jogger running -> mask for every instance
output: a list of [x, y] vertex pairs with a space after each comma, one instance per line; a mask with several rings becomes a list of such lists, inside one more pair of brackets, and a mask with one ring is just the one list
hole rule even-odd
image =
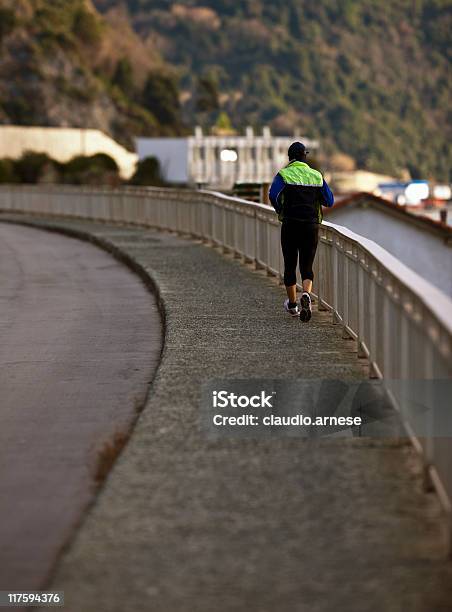
[[[317, 247], [319, 226], [323, 220], [322, 206], [332, 207], [334, 203], [334, 197], [328, 185], [321, 174], [306, 163], [308, 152], [301, 142], [295, 142], [288, 149], [289, 163], [277, 173], [270, 188], [270, 200], [282, 223], [281, 232], [281, 244], [284, 261], [284, 282], [287, 293], [287, 298], [284, 303], [285, 310], [292, 316], [299, 316], [301, 320], [306, 322], [311, 319], [311, 293], [314, 276], [313, 265]], [[296, 274], [297, 262], [299, 266], [303, 289], [299, 308], [296, 295]]]

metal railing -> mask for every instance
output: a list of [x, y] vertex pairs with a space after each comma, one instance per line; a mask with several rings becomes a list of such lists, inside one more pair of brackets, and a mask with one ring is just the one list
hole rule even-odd
[[[375, 243], [339, 226], [324, 222], [321, 227], [318, 254], [315, 264], [315, 292], [319, 301], [319, 308], [332, 311], [334, 323], [342, 326], [344, 337], [351, 337], [358, 342], [358, 356], [369, 360], [371, 376], [390, 379], [450, 379], [452, 371], [452, 301], [445, 295]], [[271, 207], [226, 196], [215, 192], [151, 188], [124, 188], [118, 189], [65, 186], [9, 186], [0, 186], [0, 210], [72, 217], [118, 223], [134, 224], [179, 232], [214, 243], [282, 278], [283, 266], [279, 235], [279, 223]], [[449, 476], [452, 451], [449, 443], [434, 444], [429, 440], [420, 441], [427, 466], [436, 466], [435, 478], [439, 474], [450, 499], [452, 495], [452, 483]]]

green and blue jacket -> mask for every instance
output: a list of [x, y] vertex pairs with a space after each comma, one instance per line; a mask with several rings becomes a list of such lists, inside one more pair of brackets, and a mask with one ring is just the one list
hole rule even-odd
[[270, 188], [269, 197], [272, 205], [281, 221], [289, 219], [314, 223], [321, 223], [323, 218], [322, 206], [332, 207], [334, 203], [334, 195], [320, 172], [312, 168], [306, 163], [294, 160], [290, 162], [276, 175]]

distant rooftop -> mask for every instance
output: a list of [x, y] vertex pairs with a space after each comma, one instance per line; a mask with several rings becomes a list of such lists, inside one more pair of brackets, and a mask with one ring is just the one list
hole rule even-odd
[[420, 215], [412, 213], [405, 207], [368, 193], [360, 192], [338, 198], [334, 207], [325, 211], [325, 220], [346, 228], [377, 243], [448, 296], [452, 298], [452, 228], [445, 223]]
[[414, 214], [404, 206], [396, 204], [388, 200], [366, 192], [358, 192], [342, 195], [336, 198], [336, 202], [333, 209], [325, 209], [325, 218], [343, 208], [360, 207], [369, 205], [400, 218], [406, 222], [410, 223], [427, 231], [435, 232], [439, 237], [443, 238], [447, 241], [452, 241], [452, 227], [446, 223], [433, 219], [429, 216], [418, 213]]

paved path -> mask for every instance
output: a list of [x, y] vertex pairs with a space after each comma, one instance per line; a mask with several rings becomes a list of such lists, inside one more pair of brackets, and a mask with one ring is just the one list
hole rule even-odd
[[363, 439], [310, 440], [306, 439], [208, 440], [199, 428], [199, 399], [201, 382], [213, 377], [334, 378], [360, 379], [367, 374], [352, 351], [353, 343], [341, 339], [328, 314], [315, 312], [309, 326], [286, 317], [280, 307], [284, 292], [271, 278], [253, 271], [205, 246], [167, 234], [131, 228], [113, 227], [64, 220], [56, 224], [72, 231], [88, 232], [113, 247], [122, 249], [148, 270], [158, 286], [167, 315], [164, 355], [148, 401], [131, 438], [50, 585], [65, 590], [69, 612], [126, 612], [145, 609], [154, 612], [393, 612], [447, 612], [452, 600], [452, 565], [445, 560], [446, 551], [440, 512], [435, 496], [423, 494], [419, 469], [409, 446]]
[[161, 324], [154, 298], [135, 275], [104, 251], [85, 242], [35, 229], [0, 223], [0, 570], [0, 589], [39, 589], [48, 576], [57, 554], [69, 538], [94, 494], [94, 485], [99, 453], [117, 432], [127, 433], [136, 416], [136, 409], [144, 404], [149, 381], [158, 362], [161, 344]]

